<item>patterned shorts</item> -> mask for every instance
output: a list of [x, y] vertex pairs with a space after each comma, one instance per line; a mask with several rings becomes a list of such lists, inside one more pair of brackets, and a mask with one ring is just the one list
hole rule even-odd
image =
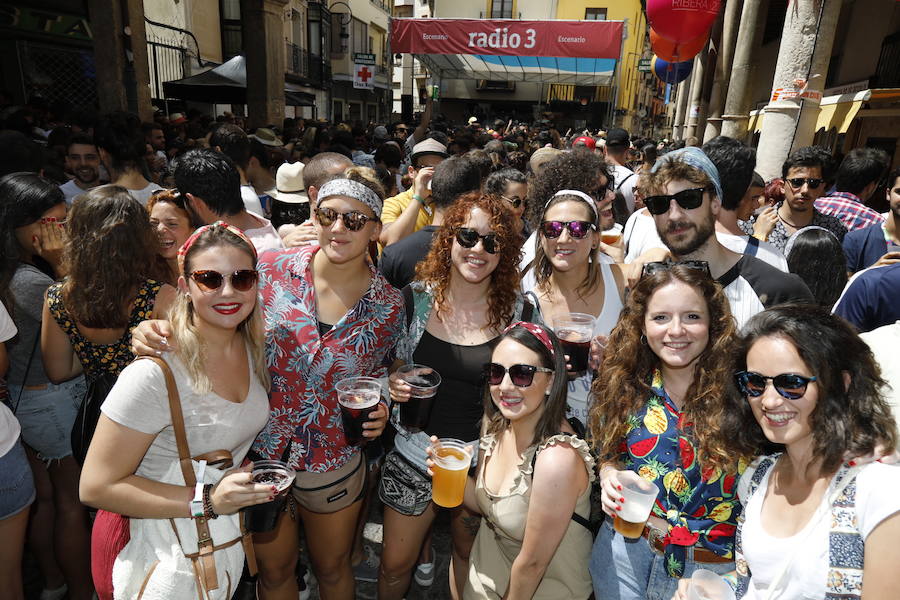
[[387, 455], [383, 466], [378, 490], [380, 499], [388, 506], [404, 516], [418, 516], [422, 514], [431, 502], [432, 494], [431, 478], [414, 466], [395, 450]]

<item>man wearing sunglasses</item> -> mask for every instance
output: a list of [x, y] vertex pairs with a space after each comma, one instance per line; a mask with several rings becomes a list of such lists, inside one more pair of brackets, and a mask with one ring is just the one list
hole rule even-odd
[[[808, 226], [818, 226], [831, 231], [841, 242], [847, 231], [841, 221], [835, 217], [823, 214], [815, 209], [814, 202], [825, 194], [829, 166], [831, 159], [829, 153], [822, 148], [810, 146], [797, 149], [788, 156], [782, 167], [784, 201], [763, 211], [774, 211], [777, 218], [774, 226], [766, 239], [783, 253], [789, 237], [801, 229]], [[754, 216], [742, 224], [742, 229], [749, 235], [753, 235], [753, 225], [760, 216]]]
[[715, 234], [716, 217], [722, 209], [720, 199], [723, 194], [718, 171], [713, 163], [698, 147], [688, 147], [667, 154], [659, 159], [653, 169], [647, 195], [644, 200], [648, 212], [652, 215], [660, 238], [675, 261], [699, 261], [707, 263], [711, 276], [721, 284], [729, 301], [732, 313], [739, 328], [758, 312], [775, 305], [790, 301], [813, 302], [812, 294], [800, 278], [793, 274], [785, 273], [755, 257], [733, 252], [720, 243]]

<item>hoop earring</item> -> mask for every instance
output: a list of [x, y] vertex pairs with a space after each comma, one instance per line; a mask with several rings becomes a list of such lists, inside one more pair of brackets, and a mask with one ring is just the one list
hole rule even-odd
[[647, 339], [645, 335], [643, 333], [640, 337], [640, 343], [643, 345], [648, 345]]

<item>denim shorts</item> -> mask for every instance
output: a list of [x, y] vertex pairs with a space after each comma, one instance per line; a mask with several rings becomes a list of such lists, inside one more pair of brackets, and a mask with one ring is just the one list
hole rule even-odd
[[48, 383], [45, 389], [35, 390], [23, 389], [16, 385], [9, 385], [10, 400], [16, 408], [15, 414], [21, 425], [22, 441], [38, 453], [40, 458], [47, 461], [63, 458], [72, 455], [71, 438], [72, 428], [86, 391], [84, 377], [80, 376], [60, 384]]
[[31, 469], [21, 442], [17, 440], [12, 449], [0, 458], [0, 520], [12, 517], [28, 507], [35, 498], [35, 488]]
[[[610, 519], [605, 519], [594, 542], [590, 559], [589, 568], [596, 600], [670, 600], [676, 591], [678, 580], [669, 576], [665, 566], [665, 558], [651, 549], [647, 540], [643, 537], [636, 540], [627, 540], [615, 531]], [[694, 571], [703, 568], [721, 575], [734, 570], [734, 562], [714, 563], [698, 563], [693, 560], [693, 552], [689, 548], [682, 577], [690, 578]]]

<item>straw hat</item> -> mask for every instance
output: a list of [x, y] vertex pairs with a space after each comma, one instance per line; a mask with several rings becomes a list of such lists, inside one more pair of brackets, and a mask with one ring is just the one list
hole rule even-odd
[[294, 163], [285, 163], [280, 166], [276, 173], [276, 187], [271, 194], [273, 198], [279, 201], [293, 204], [309, 202], [304, 183], [303, 176], [304, 163], [298, 161]]
[[284, 145], [282, 141], [275, 133], [272, 129], [266, 128], [257, 128], [254, 133], [248, 136], [251, 139], [255, 139], [266, 146], [275, 147], [280, 147]]

